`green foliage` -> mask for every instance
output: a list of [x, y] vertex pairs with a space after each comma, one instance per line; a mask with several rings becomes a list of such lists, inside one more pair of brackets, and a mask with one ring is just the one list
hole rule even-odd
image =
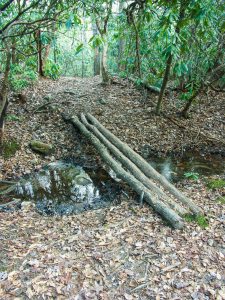
[[219, 179], [216, 179], [208, 181], [207, 186], [209, 189], [214, 189], [212, 190], [216, 189], [225, 188], [225, 180]]
[[199, 178], [199, 173], [195, 172], [188, 172], [184, 173], [184, 175], [187, 179], [198, 180]]
[[61, 74], [61, 70], [60, 65], [56, 63], [52, 60], [48, 60], [45, 67], [45, 75], [49, 77], [54, 80], [57, 80], [55, 79], [59, 78], [60, 74]]
[[2, 154], [5, 159], [7, 159], [13, 156], [14, 156], [18, 149], [19, 151], [20, 147], [19, 143], [15, 140], [10, 140], [12, 141], [3, 142], [2, 147]]
[[22, 64], [18, 64], [16, 65], [12, 65], [11, 69], [10, 78], [9, 78], [11, 86], [13, 90], [18, 92], [29, 86], [35, 81], [37, 80], [38, 76], [37, 72], [35, 71], [28, 65], [23, 66]]
[[205, 216], [195, 216], [191, 214], [186, 214], [184, 217], [184, 219], [188, 222], [194, 222], [198, 224], [198, 226], [202, 228], [203, 229], [207, 228], [209, 225], [208, 221]]
[[217, 202], [221, 204], [225, 204], [225, 196], [220, 196], [222, 197], [218, 197], [216, 200]]
[[21, 117], [19, 117], [13, 114], [8, 114], [6, 117], [6, 121], [21, 121]]

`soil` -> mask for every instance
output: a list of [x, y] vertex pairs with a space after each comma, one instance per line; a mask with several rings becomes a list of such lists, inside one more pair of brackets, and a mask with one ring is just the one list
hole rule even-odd
[[[225, 283], [224, 270], [225, 264], [224, 203], [217, 200], [225, 195], [224, 188], [210, 190], [206, 187], [208, 178], [201, 178], [196, 181], [184, 180], [175, 184], [187, 195], [194, 200], [204, 210], [208, 224], [204, 229], [194, 222], [186, 222], [184, 231], [171, 230], [147, 205], [142, 206], [135, 201], [136, 196], [130, 191], [120, 205], [72, 216], [58, 217], [40, 216], [31, 203], [16, 212], [0, 213], [0, 299], [144, 299], [193, 299], [200, 300], [213, 299], [220, 300], [225, 299]], [[77, 159], [85, 160], [87, 165], [99, 166], [101, 162], [96, 152], [72, 126], [64, 122], [61, 117], [62, 113], [78, 114], [82, 112], [91, 112], [107, 128], [140, 153], [147, 146], [152, 152], [166, 156], [170, 153], [181, 153], [189, 149], [206, 152], [214, 152], [220, 155], [222, 164], [224, 152], [224, 94], [211, 92], [206, 95], [201, 95], [199, 103], [193, 106], [190, 119], [180, 119], [176, 113], [181, 108], [182, 102], [177, 101], [177, 93], [172, 94], [164, 102], [164, 116], [155, 116], [154, 111], [157, 96], [135, 88], [132, 84], [118, 79], [110, 86], [101, 86], [99, 77], [82, 79], [78, 78], [62, 78], [56, 81], [42, 79], [34, 86], [25, 91], [27, 102], [22, 104], [12, 93], [5, 136], [5, 141], [17, 141], [21, 148], [11, 158], [0, 158], [1, 180], [16, 180], [22, 176], [38, 170], [50, 161], [73, 156]], [[54, 145], [55, 152], [48, 157], [32, 152], [28, 144], [34, 139]], [[41, 112], [37, 108], [48, 102], [54, 102], [50, 105], [41, 107]]]

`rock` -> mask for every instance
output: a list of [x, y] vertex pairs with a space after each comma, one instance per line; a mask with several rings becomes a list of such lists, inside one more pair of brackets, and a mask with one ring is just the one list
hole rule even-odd
[[213, 246], [214, 242], [213, 239], [208, 239], [208, 244], [209, 246]]
[[107, 104], [107, 100], [103, 98], [101, 98], [98, 100], [100, 104], [105, 105]]
[[86, 177], [83, 175], [77, 175], [75, 179], [75, 180], [78, 185], [82, 185], [84, 186], [92, 183], [92, 180], [91, 179]]
[[34, 207], [34, 203], [33, 203], [29, 201], [23, 201], [21, 204], [21, 209], [25, 210], [29, 210]]
[[30, 146], [33, 151], [46, 155], [48, 155], [52, 153], [53, 151], [53, 145], [41, 142], [42, 141], [34, 140], [33, 140], [30, 142]]

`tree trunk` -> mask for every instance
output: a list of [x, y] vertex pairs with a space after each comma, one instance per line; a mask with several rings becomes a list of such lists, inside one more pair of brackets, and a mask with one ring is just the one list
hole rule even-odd
[[108, 74], [107, 59], [108, 43], [106, 34], [104, 34], [103, 36], [102, 34], [103, 42], [102, 52], [101, 63], [101, 71], [102, 79], [104, 84], [108, 84], [110, 81], [109, 72]]
[[[123, 63], [122, 62], [124, 55], [125, 43], [125, 39], [124, 37], [120, 37], [119, 39], [118, 52], [118, 70], [121, 71], [125, 71], [125, 64]], [[121, 14], [123, 10], [125, 4], [123, 0], [120, 0], [119, 3], [119, 14]]]
[[16, 41], [14, 38], [12, 41], [12, 64], [16, 64], [17, 60], [16, 62]]
[[[94, 76], [100, 75], [100, 49], [98, 45], [96, 48], [95, 46], [94, 53], [94, 62], [93, 66]], [[92, 28], [93, 34], [94, 36], [98, 34], [97, 29], [97, 27], [95, 23], [92, 24]]]
[[[86, 47], [86, 41], [87, 43], [86, 38], [85, 23], [85, 18], [83, 18], [83, 21], [81, 33], [81, 40], [84, 46], [85, 45]], [[85, 54], [83, 49], [82, 54], [82, 73], [81, 71], [82, 75], [82, 78], [85, 77], [86, 72], [85, 59]]]
[[126, 144], [121, 141], [113, 134], [109, 131], [103, 126], [91, 115], [87, 113], [87, 117], [103, 135], [113, 144], [126, 156], [148, 177], [153, 179], [157, 181], [175, 197], [181, 202], [185, 205], [196, 215], [202, 214], [202, 210], [194, 203], [184, 195], [173, 185], [163, 176], [159, 173], [148, 163], [138, 154], [133, 150]]
[[0, 144], [2, 144], [4, 133], [4, 125], [6, 113], [8, 105], [8, 81], [10, 69], [11, 57], [11, 53], [9, 48], [7, 52], [6, 64], [5, 68], [3, 81], [2, 83], [2, 87], [0, 93]]
[[36, 34], [36, 40], [38, 56], [38, 71], [39, 75], [43, 77], [44, 75], [43, 65], [42, 52], [42, 47], [41, 36], [41, 32], [39, 29]]
[[[164, 94], [168, 81], [173, 58], [173, 56], [171, 52], [167, 59], [165, 72], [161, 89], [158, 99], [157, 105], [156, 108], [156, 114], [159, 115], [161, 110], [162, 102]], [[183, 2], [183, 4], [181, 0], [178, 19], [175, 30], [177, 34], [177, 36], [179, 36], [181, 23], [185, 16], [185, 10], [189, 2], [190, 1]]]
[[45, 52], [42, 60], [43, 72], [44, 73], [46, 66], [46, 65], [49, 55], [51, 48], [51, 44], [48, 44], [45, 48]]
[[100, 141], [81, 123], [77, 117], [73, 117], [68, 120], [78, 128], [81, 132], [94, 146], [97, 150], [104, 162], [108, 164], [117, 175], [120, 178], [128, 183], [130, 187], [136, 191], [140, 196], [144, 194], [144, 200], [151, 205], [153, 209], [163, 217], [173, 228], [177, 229], [181, 229], [184, 225], [180, 216], [175, 213], [172, 209], [158, 199], [157, 195], [153, 192], [149, 190], [139, 181], [132, 175], [126, 171], [124, 169], [120, 164], [115, 161], [109, 153], [104, 145], [102, 145]]
[[172, 54], [170, 54], [167, 60], [166, 64], [166, 68], [164, 76], [162, 85], [158, 99], [157, 105], [156, 108], [156, 114], [159, 115], [160, 113], [161, 108], [162, 104], [162, 102], [165, 91], [169, 77], [172, 61]]
[[135, 21], [132, 19], [135, 32], [135, 41], [136, 57], [136, 70], [138, 74], [139, 78], [141, 78], [141, 66], [140, 49], [140, 44], [139, 33], [136, 23], [135, 25]]
[[136, 165], [131, 161], [117, 148], [108, 140], [106, 139], [96, 127], [87, 122], [87, 121], [84, 115], [82, 113], [81, 118], [81, 119], [84, 125], [93, 132], [98, 139], [108, 148], [116, 158], [116, 159], [120, 161], [125, 168], [130, 171], [132, 175], [149, 189], [156, 193], [159, 198], [165, 203], [167, 203], [170, 207], [176, 211], [181, 215], [187, 214], [187, 210], [186, 210], [170, 198], [159, 188], [148, 178], [144, 175]]
[[181, 112], [180, 115], [185, 118], [188, 118], [188, 113], [191, 106], [193, 102], [200, 92], [201, 90], [201, 86], [199, 89], [195, 91], [193, 95], [188, 99], [185, 106]]

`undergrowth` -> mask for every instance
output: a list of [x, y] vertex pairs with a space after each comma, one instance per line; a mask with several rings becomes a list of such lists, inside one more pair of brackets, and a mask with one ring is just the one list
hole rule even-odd
[[207, 187], [210, 189], [215, 189], [224, 188], [225, 186], [225, 180], [221, 179], [214, 179], [209, 181], [208, 180]]
[[2, 155], [5, 159], [7, 159], [15, 155], [16, 151], [20, 149], [20, 144], [15, 140], [10, 140], [12, 141], [7, 141], [3, 142], [1, 149]]
[[186, 214], [184, 217], [184, 219], [188, 222], [194, 222], [196, 223], [203, 229], [207, 228], [209, 226], [208, 219], [207, 221], [206, 217], [202, 216], [195, 216], [191, 214]]
[[222, 197], [218, 197], [216, 200], [217, 202], [221, 204], [225, 204], [225, 196], [220, 196]]

